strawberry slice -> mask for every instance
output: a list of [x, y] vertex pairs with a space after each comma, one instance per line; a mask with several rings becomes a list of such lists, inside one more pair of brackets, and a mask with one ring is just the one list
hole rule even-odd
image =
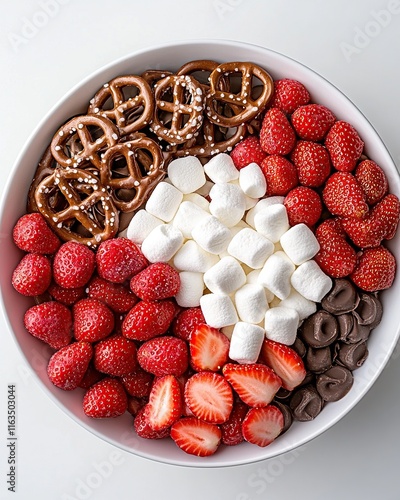
[[158, 431], [168, 428], [182, 416], [182, 399], [180, 385], [177, 379], [172, 375], [166, 375], [155, 380], [149, 396], [149, 401], [146, 407], [146, 412], [149, 425], [153, 430]]
[[221, 441], [221, 431], [217, 425], [205, 422], [195, 417], [185, 417], [174, 423], [171, 428], [171, 437], [182, 450], [189, 454], [201, 457], [209, 456], [215, 453]]
[[189, 378], [185, 386], [184, 393], [185, 403], [195, 416], [207, 422], [218, 424], [228, 421], [233, 405], [233, 394], [230, 386], [223, 376], [215, 373], [207, 372], [200, 372]]
[[217, 329], [211, 327], [205, 324], [197, 325], [190, 336], [190, 345], [191, 365], [195, 371], [201, 371], [206, 370], [209, 371], [218, 371], [228, 360], [230, 343], [227, 337]]
[[146, 406], [139, 409], [136, 414], [134, 421], [134, 428], [139, 437], [146, 439], [162, 439], [169, 436], [169, 428], [158, 431], [152, 429], [149, 423], [147, 412], [147, 406]]
[[267, 339], [265, 339], [262, 346], [261, 355], [267, 365], [271, 367], [274, 371], [279, 376], [282, 381], [282, 386], [286, 389], [290, 391], [299, 385], [305, 379], [306, 371], [302, 359], [293, 349], [286, 345]]
[[242, 425], [242, 432], [245, 440], [260, 447], [264, 447], [268, 445], [276, 439], [282, 431], [284, 426], [284, 418], [282, 412], [275, 406], [270, 405], [263, 408], [254, 408], [250, 409], [245, 418]]
[[270, 368], [262, 364], [239, 364], [227, 363], [222, 370], [225, 377], [239, 396], [241, 400], [249, 406], [254, 407], [265, 407], [270, 403], [282, 384], [280, 377]]
[[248, 412], [249, 408], [246, 404], [238, 400], [234, 404], [234, 406], [228, 421], [227, 421], [221, 425], [222, 439], [223, 444], [230, 446], [234, 446], [241, 443], [244, 439], [242, 431], [242, 423]]

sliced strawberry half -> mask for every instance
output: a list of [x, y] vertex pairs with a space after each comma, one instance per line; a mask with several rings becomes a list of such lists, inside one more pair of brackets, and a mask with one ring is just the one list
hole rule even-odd
[[149, 424], [153, 430], [158, 431], [168, 428], [177, 420], [182, 416], [182, 399], [180, 385], [177, 379], [172, 375], [166, 375], [155, 380], [149, 396], [149, 402], [146, 406], [146, 411]]
[[306, 375], [304, 364], [301, 358], [293, 349], [286, 345], [267, 339], [265, 339], [262, 346], [261, 355], [266, 364], [272, 368], [275, 373], [279, 376], [282, 381], [282, 386], [286, 389], [290, 391], [299, 385], [304, 379]]
[[243, 421], [242, 428], [243, 437], [247, 441], [260, 447], [264, 447], [268, 445], [276, 439], [282, 431], [284, 426], [284, 417], [281, 411], [275, 406], [270, 405], [263, 408], [254, 408], [250, 409]]
[[200, 372], [189, 378], [185, 386], [184, 393], [185, 403], [195, 416], [207, 422], [212, 423], [219, 424], [227, 421], [233, 408], [233, 394], [230, 386], [223, 376], [216, 373], [208, 372]]
[[197, 325], [190, 336], [190, 345], [191, 365], [195, 371], [201, 371], [205, 370], [209, 371], [217, 371], [221, 369], [224, 364], [228, 362], [230, 342], [227, 337], [218, 330], [205, 324]]
[[225, 377], [239, 396], [243, 402], [252, 407], [262, 407], [266, 406], [270, 403], [282, 384], [280, 377], [269, 367], [259, 363], [239, 365], [239, 364], [227, 363], [222, 370]]
[[221, 431], [217, 425], [205, 422], [195, 417], [187, 417], [179, 420], [172, 425], [170, 435], [177, 445], [179, 447], [184, 451], [189, 454], [201, 457], [209, 456], [215, 453], [221, 441]]

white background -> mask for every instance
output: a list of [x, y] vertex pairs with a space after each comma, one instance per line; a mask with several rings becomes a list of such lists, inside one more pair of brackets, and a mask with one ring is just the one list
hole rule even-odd
[[[145, 0], [0, 0], [0, 93], [1, 97], [0, 146], [0, 193], [20, 149], [39, 120], [70, 88], [99, 67], [133, 51], [170, 40], [201, 38], [233, 39], [255, 43], [275, 50], [304, 63], [339, 87], [362, 111], [377, 129], [399, 167], [400, 163], [400, 103], [399, 92], [400, 70], [400, 2], [396, 0], [300, 0]], [[4, 321], [0, 319], [0, 498], [51, 500], [93, 499], [98, 500], [152, 499], [181, 500], [243, 500], [304, 498], [308, 500], [357, 499], [396, 500], [400, 499], [398, 466], [400, 395], [400, 366], [398, 349], [375, 385], [355, 409], [333, 428], [312, 442], [285, 456], [249, 466], [212, 470], [185, 469], [151, 462], [119, 450], [88, 433], [63, 414], [39, 388], [21, 356]], [[6, 481], [6, 400], [8, 383], [16, 384], [18, 399], [17, 493], [8, 493]]]

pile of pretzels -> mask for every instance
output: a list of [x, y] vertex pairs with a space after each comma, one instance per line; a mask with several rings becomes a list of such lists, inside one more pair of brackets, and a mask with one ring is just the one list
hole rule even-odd
[[261, 116], [273, 94], [273, 79], [264, 69], [250, 62], [231, 62], [221, 64], [208, 60], [186, 62], [176, 73], [151, 69], [140, 76], [126, 75], [116, 77], [99, 89], [91, 100], [86, 113], [72, 118], [58, 129], [38, 165], [28, 196], [28, 211], [37, 211], [43, 214], [54, 231], [63, 241], [74, 240], [94, 248], [120, 231], [120, 222], [122, 214], [131, 214], [144, 205], [154, 187], [166, 176], [166, 167], [172, 159], [192, 155], [206, 161], [215, 154], [231, 151], [236, 144], [259, 127]]

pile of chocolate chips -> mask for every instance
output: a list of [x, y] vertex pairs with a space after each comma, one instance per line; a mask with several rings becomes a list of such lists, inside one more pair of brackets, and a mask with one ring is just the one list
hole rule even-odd
[[353, 384], [353, 371], [362, 366], [368, 355], [367, 342], [372, 330], [379, 324], [382, 316], [382, 306], [377, 294], [359, 291], [348, 279], [336, 279], [331, 290], [323, 299], [318, 310], [300, 326], [297, 339], [292, 347], [302, 358], [308, 373], [302, 384], [293, 391], [281, 389], [272, 403], [280, 408], [285, 418], [285, 432], [291, 425], [293, 420], [306, 421], [314, 419], [321, 411], [326, 403], [338, 401], [348, 393]]

